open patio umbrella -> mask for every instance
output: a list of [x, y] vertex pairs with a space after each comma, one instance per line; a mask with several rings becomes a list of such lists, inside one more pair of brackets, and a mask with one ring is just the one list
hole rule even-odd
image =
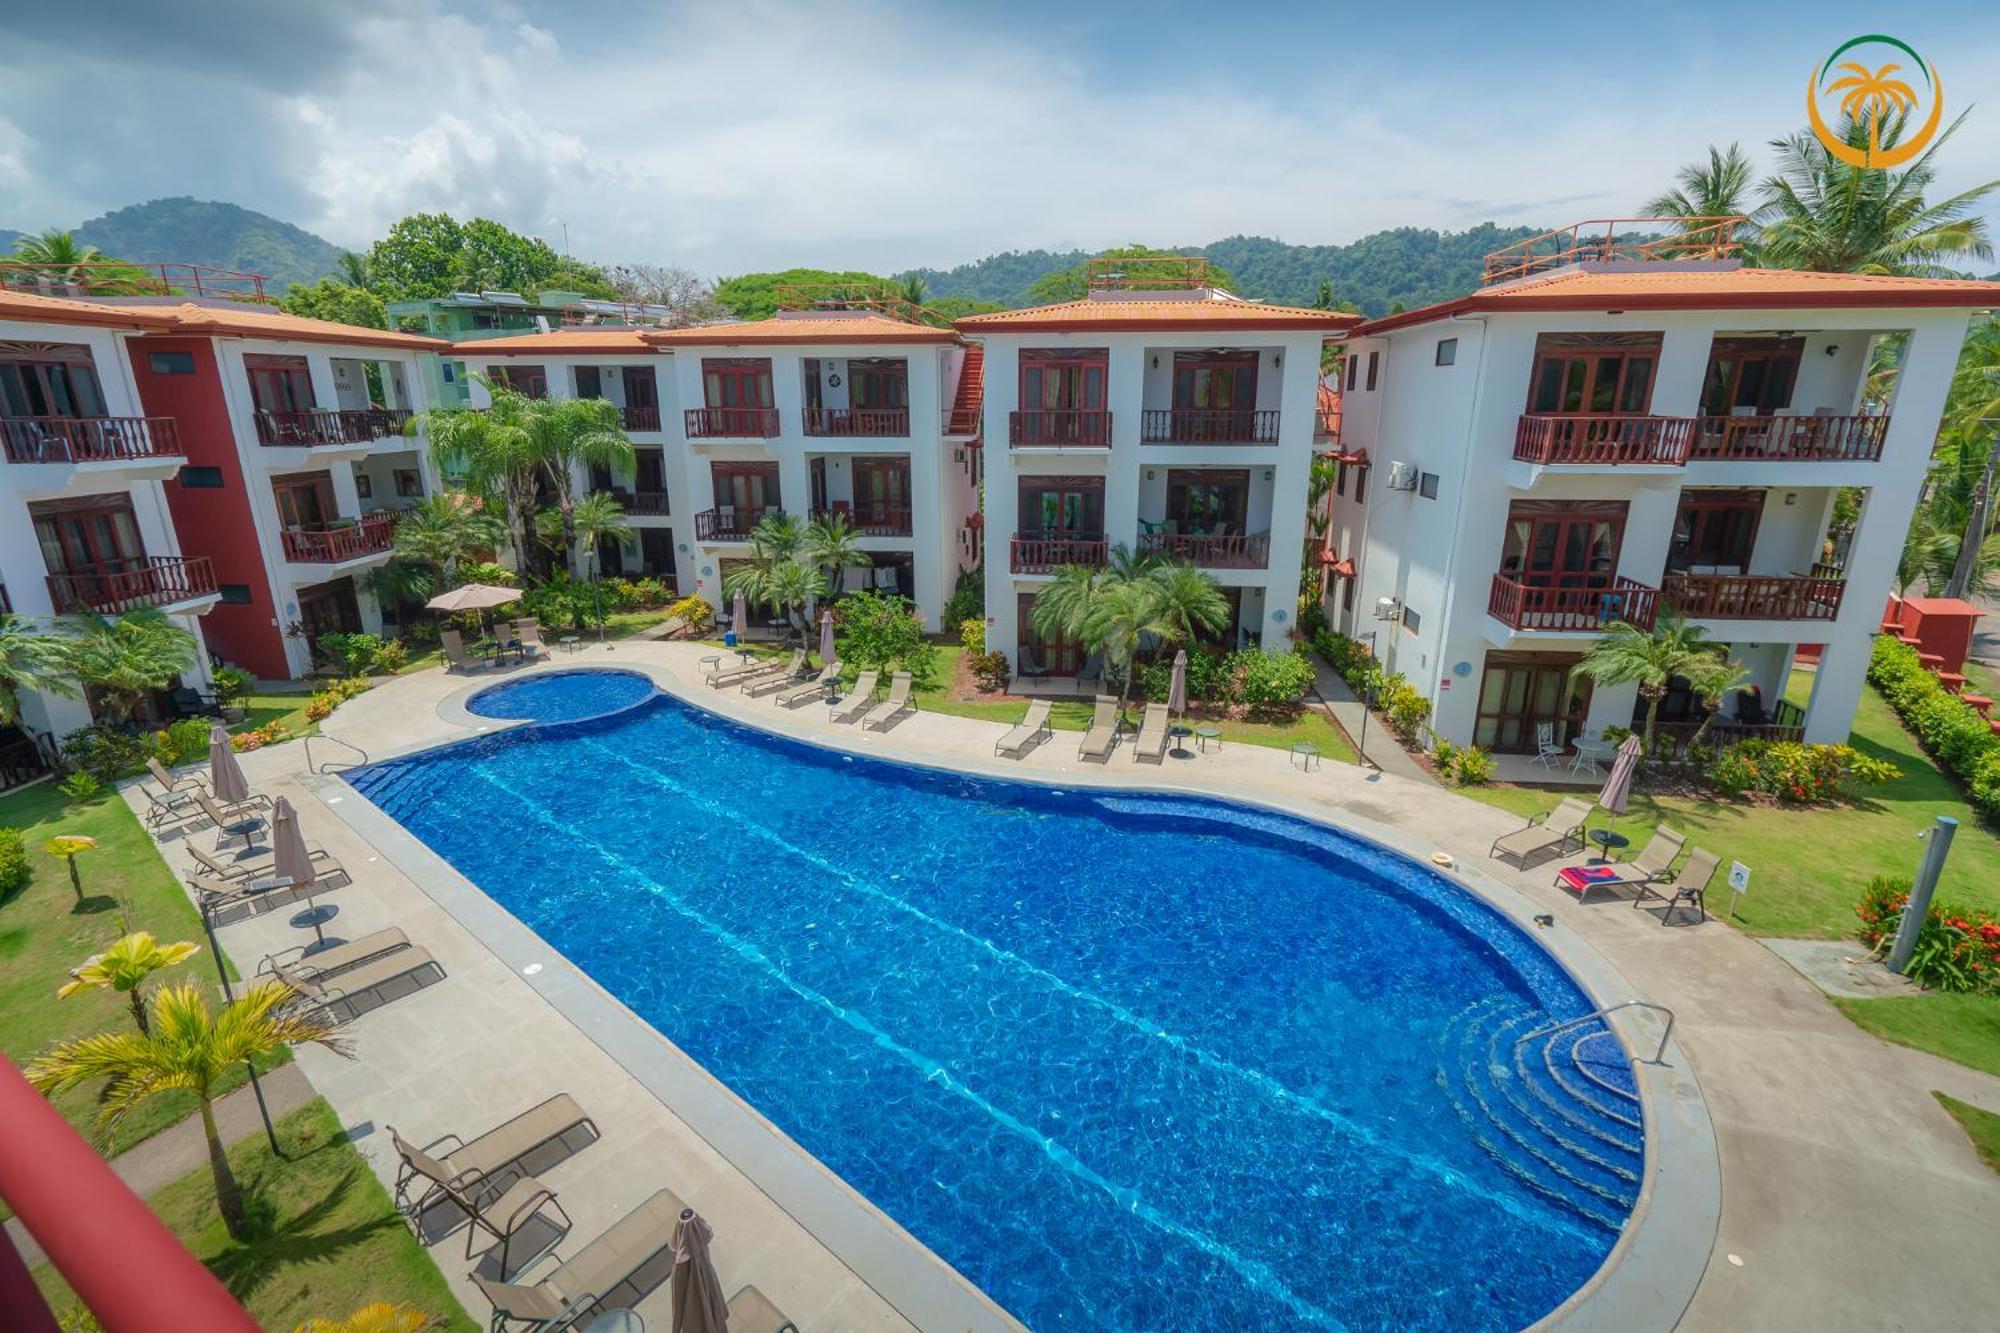
[[1187, 707], [1187, 697], [1186, 678], [1188, 659], [1185, 649], [1180, 649], [1177, 653], [1172, 665], [1172, 672], [1167, 702], [1170, 714], [1185, 715]]
[[483, 610], [520, 600], [522, 595], [519, 589], [475, 583], [470, 583], [438, 595], [425, 603], [428, 609], [452, 612], [471, 610]]
[[271, 818], [271, 833], [274, 855], [274, 873], [298, 886], [309, 885], [315, 877], [312, 861], [294, 808], [286, 797], [280, 795], [274, 803]]
[[830, 610], [822, 613], [819, 655], [823, 665], [835, 665], [838, 660], [833, 622]]
[[671, 1333], [725, 1333], [728, 1313], [720, 1279], [711, 1259], [709, 1244], [713, 1237], [712, 1229], [694, 1210], [683, 1208], [671, 1239], [676, 1259], [671, 1281]]
[[209, 742], [210, 787], [214, 798], [225, 805], [248, 800], [250, 793], [247, 780], [231, 747], [229, 732], [219, 723], [211, 726]]
[[1626, 812], [1633, 777], [1642, 749], [1640, 738], [1635, 734], [1627, 737], [1618, 749], [1610, 772], [1598, 799], [1598, 804], [1613, 814], [1622, 814]]

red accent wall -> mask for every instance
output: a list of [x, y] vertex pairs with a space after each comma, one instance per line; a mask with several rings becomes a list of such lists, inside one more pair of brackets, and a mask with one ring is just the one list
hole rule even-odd
[[[286, 679], [290, 674], [268, 577], [260, 553], [248, 488], [265, 480], [244, 475], [223, 391], [220, 365], [211, 339], [145, 336], [131, 341], [133, 369], [145, 413], [175, 417], [189, 466], [220, 468], [224, 484], [218, 489], [184, 487], [176, 478], [164, 487], [184, 554], [210, 556], [218, 584], [246, 585], [251, 601], [242, 604], [220, 603], [203, 617], [203, 633], [211, 650], [231, 663], [264, 678]], [[194, 357], [195, 374], [155, 374], [148, 352], [180, 351]]]

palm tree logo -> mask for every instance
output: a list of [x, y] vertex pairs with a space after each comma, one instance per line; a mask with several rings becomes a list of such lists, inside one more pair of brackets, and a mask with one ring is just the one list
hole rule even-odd
[[[1943, 106], [1941, 83], [1935, 71], [1914, 49], [1897, 39], [1877, 34], [1850, 39], [1833, 52], [1808, 83], [1807, 110], [1813, 131], [1822, 144], [1838, 159], [1856, 167], [1887, 169], [1911, 160], [1931, 142], [1940, 124]], [[1872, 46], [1905, 55], [1922, 77], [1925, 92], [1921, 95], [1908, 78], [1896, 77], [1907, 67], [1900, 61], [1873, 64], [1841, 58], [1857, 48]], [[1904, 133], [1910, 118], [1928, 99], [1929, 115], [1914, 135]], [[1823, 114], [1822, 103], [1837, 98], [1838, 126], [1829, 126]]]

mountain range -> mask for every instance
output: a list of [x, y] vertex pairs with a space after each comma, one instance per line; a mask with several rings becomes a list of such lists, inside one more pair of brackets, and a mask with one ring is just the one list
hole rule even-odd
[[[95, 246], [107, 256], [138, 261], [172, 260], [267, 276], [276, 290], [314, 282], [339, 270], [341, 248], [299, 227], [258, 212], [228, 203], [177, 197], [159, 199], [119, 209], [81, 223], [72, 228], [79, 243]], [[0, 228], [0, 251], [11, 251], [19, 232]]]

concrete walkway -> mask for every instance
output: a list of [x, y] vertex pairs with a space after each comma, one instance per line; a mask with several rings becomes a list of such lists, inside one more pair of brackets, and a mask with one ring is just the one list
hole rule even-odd
[[[1412, 758], [1378, 718], [1370, 717], [1365, 724], [1366, 745], [1365, 760], [1381, 772], [1436, 787], [1442, 785]], [[1351, 739], [1359, 742], [1364, 734], [1364, 706], [1344, 680], [1315, 655], [1310, 658], [1315, 671], [1315, 690], [1324, 707]]]
[[[118, 1177], [143, 1200], [184, 1175], [208, 1167], [208, 1154], [199, 1116], [193, 1115], [148, 1138], [110, 1161]], [[215, 1105], [217, 1129], [226, 1147], [264, 1131], [253, 1091], [247, 1084], [221, 1098]], [[260, 1077], [273, 1122], [310, 1101], [317, 1093], [295, 1061]], [[41, 1263], [46, 1255], [17, 1216], [5, 1222], [7, 1232], [28, 1267]]]

